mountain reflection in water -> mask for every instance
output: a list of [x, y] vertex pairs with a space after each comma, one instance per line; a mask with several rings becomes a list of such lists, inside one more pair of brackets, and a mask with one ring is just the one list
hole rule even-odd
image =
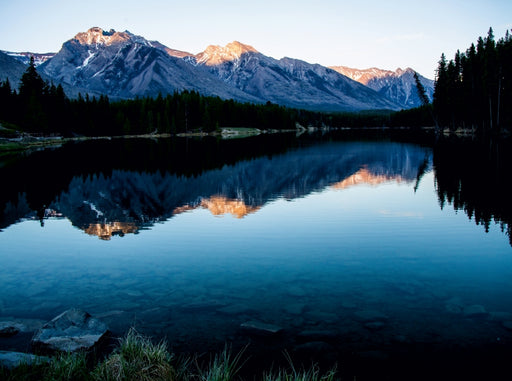
[[[238, 218], [254, 213], [276, 198], [295, 199], [331, 186], [340, 189], [360, 184], [375, 185], [387, 181], [412, 182], [418, 179], [421, 169], [431, 162], [430, 150], [416, 145], [387, 142], [332, 142], [295, 149], [275, 155], [258, 157], [207, 170], [193, 176], [157, 170], [139, 171], [116, 169], [106, 172], [74, 175], [66, 186], [45, 206], [45, 210], [55, 211], [69, 219], [73, 225], [92, 235], [108, 240], [113, 235], [122, 235], [139, 232], [157, 222], [167, 220], [177, 214], [198, 208], [208, 209], [214, 215], [230, 214]], [[33, 214], [23, 193], [14, 204], [18, 208], [6, 208], [17, 219]], [[26, 192], [40, 192], [40, 186], [36, 189], [27, 189]], [[156, 158], [156, 162], [166, 158]], [[4, 215], [4, 220], [10, 219]]]

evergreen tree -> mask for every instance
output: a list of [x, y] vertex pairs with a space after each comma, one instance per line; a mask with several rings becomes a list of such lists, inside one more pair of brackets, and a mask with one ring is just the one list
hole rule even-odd
[[32, 56], [28, 67], [22, 76], [19, 90], [19, 94], [24, 106], [23, 111], [24, 117], [22, 123], [24, 128], [31, 131], [35, 131], [46, 132], [48, 128], [47, 116], [43, 106], [43, 98], [48, 94], [48, 87], [36, 70], [33, 56]]
[[34, 58], [35, 57], [31, 56], [29, 65], [28, 67], [22, 76], [19, 91], [20, 96], [26, 98], [31, 96], [35, 96], [39, 98], [46, 94], [48, 86], [41, 77], [37, 71], [35, 65]]

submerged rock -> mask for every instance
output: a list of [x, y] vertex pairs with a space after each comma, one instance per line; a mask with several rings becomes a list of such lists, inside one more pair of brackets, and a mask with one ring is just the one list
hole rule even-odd
[[0, 322], [0, 337], [10, 337], [15, 335], [21, 331], [22, 329], [21, 325], [18, 323], [10, 321], [3, 321], [5, 322]]
[[17, 352], [4, 351], [0, 351], [0, 366], [10, 369], [11, 368], [15, 368], [21, 365], [29, 365], [38, 364], [50, 361], [48, 357], [43, 356], [39, 356], [32, 354]]
[[274, 325], [256, 321], [248, 321], [246, 322], [241, 324], [241, 328], [257, 334], [275, 334], [279, 333], [283, 330], [282, 327], [281, 327]]
[[70, 309], [59, 315], [39, 329], [32, 340], [32, 344], [36, 347], [52, 351], [74, 352], [80, 350], [89, 350], [94, 346], [107, 334], [108, 330], [106, 324], [87, 313], [87, 312], [76, 309]]
[[479, 305], [472, 305], [464, 307], [463, 312], [464, 316], [467, 317], [474, 317], [472, 318], [480, 317], [484, 317], [488, 315], [488, 313], [483, 306]]

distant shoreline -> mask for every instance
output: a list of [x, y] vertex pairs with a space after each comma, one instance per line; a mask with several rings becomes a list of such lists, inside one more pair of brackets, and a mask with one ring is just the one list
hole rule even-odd
[[[386, 127], [388, 126], [359, 128], [349, 127], [330, 127], [326, 126], [320, 127], [305, 127], [298, 125], [296, 129], [286, 129], [282, 130], [249, 128], [245, 127], [224, 127], [219, 130], [211, 132], [195, 131], [173, 134], [169, 133], [159, 133], [133, 134], [109, 136], [85, 136], [65, 137], [58, 135], [46, 135], [35, 133], [22, 132], [12, 129], [5, 128], [0, 123], [0, 155], [5, 154], [10, 154], [34, 149], [57, 148], [68, 142], [76, 142], [94, 140], [131, 139], [164, 139], [176, 137], [183, 138], [219, 137], [223, 139], [238, 139], [256, 136], [264, 134], [290, 133], [295, 132], [298, 136], [307, 132], [309, 133], [319, 131], [353, 131], [357, 130], [364, 131], [393, 130], [408, 130], [415, 129], [426, 132], [434, 132], [435, 127]], [[473, 131], [463, 130], [451, 131], [445, 129], [440, 133], [445, 136], [471, 137], [475, 135]]]

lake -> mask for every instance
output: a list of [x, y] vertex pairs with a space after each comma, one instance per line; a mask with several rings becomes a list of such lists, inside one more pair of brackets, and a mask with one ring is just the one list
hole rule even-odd
[[[278, 134], [231, 140], [174, 138], [170, 139], [117, 139], [69, 143], [60, 148], [0, 158], [0, 227], [0, 319], [37, 319], [46, 321], [75, 306], [106, 322], [115, 336], [122, 336], [131, 326], [157, 340], [166, 339], [174, 353], [208, 353], [222, 350], [227, 342], [236, 351], [247, 345], [247, 369], [269, 370], [271, 366], [286, 364], [285, 351], [297, 362], [329, 367], [336, 363], [342, 378], [358, 380], [377, 375], [381, 379], [425, 376], [491, 375], [507, 368], [512, 346], [512, 251], [510, 229], [512, 210], [506, 178], [511, 174], [510, 145], [450, 139], [393, 138], [340, 132], [328, 134]], [[0, 340], [0, 349], [27, 350], [26, 337]]]

